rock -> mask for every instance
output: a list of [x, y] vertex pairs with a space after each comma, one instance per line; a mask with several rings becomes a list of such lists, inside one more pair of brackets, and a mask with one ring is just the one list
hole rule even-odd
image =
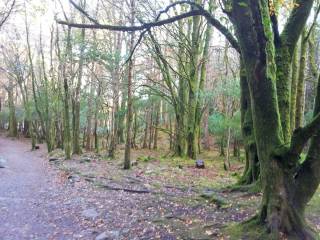
[[0, 168], [5, 168], [6, 166], [6, 160], [1, 158], [0, 159]]
[[81, 215], [86, 218], [88, 219], [92, 218], [90, 219], [93, 219], [99, 216], [100, 214], [95, 210], [97, 209], [91, 208], [89, 209], [85, 209], [87, 210], [82, 211]]
[[196, 166], [196, 168], [200, 169], [204, 169], [205, 167], [204, 161], [202, 160], [196, 160], [196, 164], [195, 162]]
[[36, 150], [40, 149], [40, 146], [36, 145], [35, 148]]
[[114, 240], [119, 239], [120, 235], [120, 232], [118, 231], [106, 231], [98, 235], [95, 239], [96, 240]]

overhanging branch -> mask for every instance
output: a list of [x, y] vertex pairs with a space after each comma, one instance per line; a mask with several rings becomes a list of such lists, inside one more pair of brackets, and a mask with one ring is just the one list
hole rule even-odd
[[[140, 25], [134, 26], [123, 26], [103, 24], [96, 24], [98, 23], [90, 24], [82, 24], [65, 21], [57, 20], [57, 23], [71, 27], [76, 28], [101, 29], [115, 31], [131, 32], [134, 31], [142, 31], [156, 27], [162, 26], [168, 24], [178, 21], [182, 19], [194, 16], [201, 16], [205, 17], [207, 21], [223, 34], [234, 48], [240, 53], [240, 47], [236, 39], [230, 31], [219, 21], [211, 15], [211, 13], [206, 10], [200, 5], [193, 2], [187, 1], [177, 1], [167, 6], [164, 10], [160, 11], [156, 18], [153, 22], [145, 23]], [[187, 4], [194, 7], [194, 10], [171, 17], [163, 20], [159, 20], [161, 14], [168, 12], [171, 8], [177, 5], [181, 5], [183, 4]], [[74, 3], [76, 5], [78, 10], [83, 13], [83, 10], [77, 5]], [[89, 16], [91, 21], [92, 21], [91, 17]]]
[[169, 24], [179, 20], [193, 16], [197, 16], [202, 15], [201, 11], [197, 10], [194, 10], [189, 12], [174, 16], [174, 17], [154, 22], [151, 22], [135, 26], [120, 26], [116, 25], [100, 24], [99, 25], [95, 24], [83, 24], [75, 23], [59, 20], [57, 20], [57, 23], [64, 25], [66, 25], [73, 28], [80, 28], [97, 29], [101, 29], [115, 31], [129, 32], [136, 31], [141, 31], [155, 27], [162, 26], [166, 24]]

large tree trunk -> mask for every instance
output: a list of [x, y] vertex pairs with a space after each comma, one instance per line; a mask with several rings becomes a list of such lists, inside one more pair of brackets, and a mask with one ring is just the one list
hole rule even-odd
[[[303, 211], [308, 201], [300, 201], [301, 195], [296, 192], [306, 188], [302, 182], [299, 188], [296, 177], [305, 181], [306, 177], [299, 177], [300, 172], [296, 168], [300, 154], [307, 139], [317, 126], [318, 122], [312, 122], [315, 124], [293, 134], [290, 148], [286, 147], [284, 143], [290, 140], [287, 130], [288, 121], [286, 112], [283, 108], [287, 107], [287, 98], [291, 98], [287, 92], [286, 83], [281, 83], [278, 89], [277, 75], [281, 69], [275, 68], [292, 64], [289, 56], [279, 56], [284, 49], [279, 50], [276, 65], [275, 58], [275, 45], [280, 44], [289, 44], [283, 47], [292, 54], [300, 33], [301, 33], [311, 9], [313, 0], [305, 1], [294, 10], [284, 31], [285, 35], [280, 43], [277, 35], [271, 27], [271, 22], [268, 1], [241, 0], [247, 7], [234, 7], [232, 15], [241, 48], [241, 53], [245, 64], [249, 87], [255, 137], [260, 164], [263, 199], [260, 213], [256, 220], [267, 228], [272, 239], [280, 239], [283, 232], [290, 239], [315, 239], [314, 235], [305, 224]], [[287, 79], [280, 75], [280, 81], [289, 81], [289, 73]], [[312, 193], [304, 194], [303, 198], [310, 198]], [[314, 185], [318, 186], [320, 178], [316, 178]], [[239, 4], [240, 0], [234, 0], [233, 4]]]
[[240, 179], [239, 184], [243, 184], [243, 185], [255, 183], [259, 178], [259, 162], [257, 152], [256, 142], [254, 134], [251, 105], [250, 96], [247, 79], [245, 67], [242, 60], [240, 60], [240, 72], [240, 78], [241, 100], [240, 108], [241, 110], [241, 127], [244, 144], [245, 152], [245, 158], [246, 160], [245, 169], [241, 178]]
[[199, 86], [200, 82], [199, 75], [199, 71], [198, 67], [200, 54], [200, 40], [201, 42], [200, 33], [200, 16], [193, 17], [192, 28], [191, 40], [190, 61], [189, 86], [188, 112], [187, 117], [188, 115], [187, 126], [187, 156], [195, 160], [199, 151], [197, 141], [198, 137], [198, 130], [200, 122], [197, 119], [197, 112], [199, 97]]

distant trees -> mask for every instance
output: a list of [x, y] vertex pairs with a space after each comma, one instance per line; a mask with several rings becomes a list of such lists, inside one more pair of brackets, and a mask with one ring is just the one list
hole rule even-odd
[[16, 0], [4, 0], [0, 5], [0, 31], [1, 29], [1, 28], [8, 20], [10, 16], [14, 10], [17, 4], [16, 5]]
[[[320, 2], [312, 0], [295, 0], [293, 5], [283, 7], [284, 1], [240, 0], [223, 1], [218, 5], [213, 1], [183, 1], [173, 2], [163, 9], [157, 3], [140, 5], [138, 1], [132, 0], [127, 4], [123, 1], [113, 1], [92, 7], [83, 0], [78, 4], [70, 0], [72, 7], [69, 16], [63, 9], [64, 5], [58, 1], [64, 20], [52, 25], [50, 31], [50, 40], [46, 41], [42, 34], [34, 36], [30, 28], [29, 11], [24, 15], [26, 41], [12, 49], [2, 50], [2, 57], [6, 60], [3, 68], [7, 78], [4, 84], [7, 94], [9, 132], [10, 136], [17, 136], [18, 126], [23, 125], [25, 133], [33, 138], [33, 149], [37, 141], [45, 140], [49, 151], [58, 147], [63, 148], [67, 159], [73, 154], [80, 154], [83, 146], [88, 150], [107, 150], [109, 157], [116, 158], [118, 146], [125, 143], [124, 168], [131, 168], [131, 149], [140, 146], [144, 148], [160, 148], [159, 139], [162, 132], [167, 134], [170, 148], [176, 155], [196, 159], [200, 151], [202, 135], [208, 136], [209, 130], [220, 142], [221, 154], [227, 149], [224, 166], [227, 170], [230, 166], [229, 160], [231, 145], [239, 146], [239, 134], [241, 130], [246, 159], [245, 171], [239, 183], [244, 184], [260, 183], [263, 197], [259, 213], [246, 227], [261, 226], [267, 228], [267, 238], [279, 239], [284, 233], [288, 238], [305, 239], [315, 239], [316, 234], [304, 222], [304, 209], [320, 184], [320, 143], [319, 88], [319, 31], [316, 25]], [[213, 28], [219, 31], [227, 41], [221, 51], [213, 52]], [[0, 23], [6, 20], [12, 11], [15, 1], [0, 15]], [[23, 124], [16, 117], [16, 108], [21, 104], [25, 112]], [[281, 23], [286, 21], [280, 34], [278, 23], [279, 13], [283, 8], [289, 17], [281, 16]], [[111, 33], [99, 32], [94, 29], [104, 29], [116, 31]], [[229, 63], [230, 54], [237, 63]], [[306, 152], [306, 160], [301, 160], [301, 154]], [[315, 18], [308, 24], [307, 20], [311, 15]], [[110, 24], [103, 24], [103, 15]], [[224, 60], [218, 62], [220, 54]], [[223, 67], [224, 72], [216, 70]]]
[[[185, 3], [190, 6], [189, 11], [164, 20], [157, 18], [152, 22], [130, 27], [90, 24], [80, 24], [61, 22], [73, 27], [106, 29], [124, 31], [149, 30], [153, 27], [179, 21], [187, 17], [192, 17], [193, 23], [190, 28], [191, 36], [190, 60], [191, 60], [189, 84], [191, 88], [188, 98], [190, 108], [188, 113], [191, 117], [187, 122], [188, 156], [195, 157], [193, 135], [197, 133], [193, 118], [196, 107], [195, 100], [197, 95], [194, 91], [195, 83], [192, 77], [197, 75], [195, 67], [199, 57], [198, 38], [200, 15], [203, 16], [225, 36], [233, 47], [239, 52], [241, 61], [242, 93], [247, 92], [251, 97], [247, 99], [242, 98], [242, 113], [249, 115], [246, 119], [242, 116], [242, 124], [246, 123], [248, 127], [241, 127], [247, 138], [245, 144], [252, 148], [252, 154], [256, 149], [259, 162], [263, 196], [260, 212], [250, 223], [251, 228], [258, 225], [266, 227], [268, 233], [266, 237], [273, 239], [280, 239], [282, 234], [293, 239], [316, 239], [316, 235], [306, 224], [304, 218], [304, 209], [320, 184], [319, 163], [320, 139], [316, 136], [320, 129], [318, 96], [316, 97], [313, 120], [308, 124], [293, 131], [290, 117], [293, 116], [291, 106], [292, 65], [295, 51], [299, 38], [302, 34], [313, 5], [313, 0], [296, 0], [281, 34], [279, 31], [277, 15], [282, 2], [275, 2], [243, 0], [223, 1], [222, 11], [228, 16], [234, 27], [237, 38], [233, 37], [232, 33], [197, 2], [182, 1], [172, 3], [165, 11]], [[301, 153], [309, 140], [311, 141], [306, 160], [302, 164], [299, 160]], [[163, 61], [161, 67], [169, 69], [169, 65]], [[248, 164], [256, 164], [256, 156], [252, 162], [247, 160]], [[166, 70], [164, 76], [169, 76]], [[304, 60], [303, 54], [301, 60]]]

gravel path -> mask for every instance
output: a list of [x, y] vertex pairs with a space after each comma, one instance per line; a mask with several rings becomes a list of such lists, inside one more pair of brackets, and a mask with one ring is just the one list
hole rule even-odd
[[[0, 157], [5, 160], [6, 168], [0, 168], [0, 239], [5, 240], [40, 239], [68, 239], [63, 237], [63, 229], [66, 228], [66, 223], [74, 229], [77, 229], [77, 223], [71, 216], [63, 221], [56, 221], [60, 216], [55, 207], [55, 199], [59, 199], [59, 194], [65, 194], [66, 188], [61, 184], [57, 184], [55, 175], [49, 169], [44, 160], [45, 154], [43, 145], [40, 150], [31, 152], [29, 143], [22, 141], [16, 141], [0, 136]], [[61, 203], [62, 211], [66, 210], [67, 204]]]

